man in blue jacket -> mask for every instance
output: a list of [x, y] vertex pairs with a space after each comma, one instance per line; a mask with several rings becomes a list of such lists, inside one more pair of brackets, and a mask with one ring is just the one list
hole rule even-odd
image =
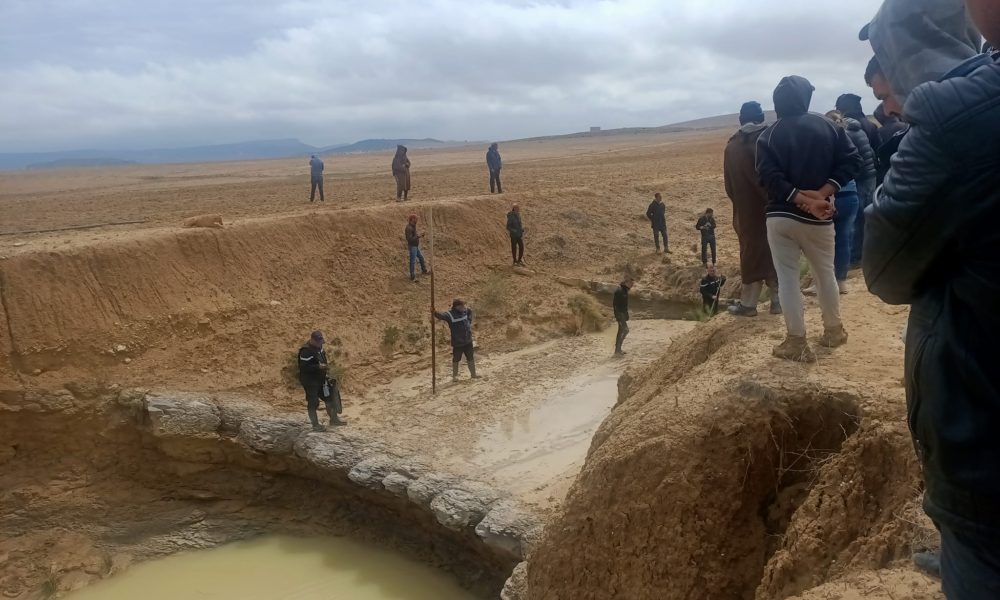
[[768, 240], [779, 282], [779, 294], [787, 329], [786, 340], [772, 351], [776, 357], [803, 362], [815, 362], [815, 356], [807, 341], [800, 282], [800, 258], [804, 253], [814, 275], [824, 323], [824, 333], [819, 341], [820, 345], [833, 348], [847, 343], [847, 334], [840, 318], [839, 289], [834, 272], [834, 248], [833, 205], [830, 198], [856, 176], [861, 167], [862, 159], [844, 130], [828, 119], [808, 112], [814, 88], [806, 78], [791, 76], [783, 78], [775, 90], [773, 99], [778, 120], [758, 137], [756, 167], [762, 186], [768, 191], [767, 218]]
[[446, 312], [432, 312], [433, 316], [439, 320], [445, 321], [449, 326], [453, 351], [452, 372], [453, 381], [458, 381], [458, 372], [461, 359], [464, 354], [472, 378], [477, 380], [478, 376], [476, 372], [472, 331], [473, 311], [460, 299], [454, 299], [450, 310]]
[[[942, 540], [940, 565], [944, 593], [949, 600], [1000, 599], [1000, 377], [997, 370], [997, 341], [1000, 337], [1000, 208], [1000, 66], [994, 57], [978, 54], [978, 35], [967, 18], [971, 17], [992, 43], [1000, 43], [1000, 0], [911, 0], [887, 2], [862, 35], [870, 40], [892, 93], [905, 97], [902, 112], [910, 125], [874, 202], [867, 212], [863, 267], [870, 290], [888, 303], [912, 305], [906, 337], [905, 372], [909, 425], [925, 480], [924, 507], [940, 530]], [[919, 85], [918, 75], [931, 66], [940, 80]]]
[[325, 166], [323, 162], [318, 156], [313, 154], [309, 163], [311, 175], [311, 183], [310, 202], [314, 202], [316, 189], [319, 188], [320, 197], [320, 201], [325, 201], [323, 186], [323, 175]]
[[492, 143], [490, 146], [486, 155], [486, 159], [490, 175], [490, 187], [491, 193], [503, 193], [500, 177], [500, 173], [502, 168], [502, 159], [498, 149], [498, 143]]

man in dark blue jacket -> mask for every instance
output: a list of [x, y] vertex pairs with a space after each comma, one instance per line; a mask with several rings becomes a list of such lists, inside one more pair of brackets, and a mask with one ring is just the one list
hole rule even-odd
[[779, 282], [779, 294], [787, 329], [787, 339], [773, 350], [775, 357], [811, 363], [816, 359], [807, 341], [800, 282], [800, 257], [805, 254], [814, 276], [824, 323], [824, 332], [819, 344], [831, 348], [847, 343], [847, 334], [840, 319], [839, 290], [834, 272], [834, 229], [832, 219], [834, 209], [830, 198], [857, 175], [862, 163], [861, 157], [844, 130], [828, 119], [808, 112], [814, 88], [807, 79], [792, 75], [781, 80], [774, 93], [774, 104], [779, 120], [762, 133], [757, 142], [757, 170], [761, 183], [768, 192], [767, 217], [768, 240]]
[[434, 317], [445, 322], [449, 325], [453, 352], [452, 370], [453, 381], [457, 381], [459, 365], [464, 354], [472, 378], [477, 380], [472, 332], [473, 311], [460, 299], [454, 299], [450, 310], [442, 313], [436, 312], [432, 313]]
[[507, 220], [506, 227], [510, 237], [513, 266], [523, 266], [524, 244], [523, 238], [524, 234], [524, 229], [520, 211], [519, 204], [515, 203], [512, 207], [511, 211], [507, 214]]
[[659, 192], [654, 194], [654, 199], [649, 206], [647, 210], [646, 215], [650, 222], [653, 232], [654, 243], [657, 252], [660, 252], [660, 239], [662, 236], [663, 244], [663, 249], [665, 253], [671, 253], [669, 248], [667, 228], [665, 211], [666, 207]]
[[[905, 354], [908, 421], [925, 480], [924, 507], [942, 533], [941, 568], [944, 593], [949, 600], [980, 600], [1000, 598], [1000, 377], [997, 366], [1000, 331], [1000, 204], [1000, 63], [986, 55], [976, 55], [978, 41], [961, 34], [968, 29], [961, 2], [935, 2], [932, 9], [949, 9], [942, 20], [922, 2], [897, 2], [894, 14], [888, 2], [869, 27], [872, 44], [894, 90], [905, 89], [906, 80], [895, 80], [893, 74], [904, 72], [916, 53], [910, 47], [885, 43], [889, 23], [920, 23], [926, 44], [914, 69], [924, 68], [935, 49], [941, 66], [952, 56], [973, 56], [937, 80], [910, 90], [902, 112], [912, 127], [902, 140], [883, 185], [867, 215], [863, 265], [869, 288], [889, 304], [911, 304]], [[969, 14], [991, 42], [1000, 42], [1000, 0], [966, 0]], [[965, 44], [965, 48], [940, 48], [944, 44]], [[961, 31], [951, 31], [947, 24], [955, 24]]]
[[491, 193], [503, 193], [500, 177], [502, 166], [502, 159], [498, 149], [498, 143], [492, 143], [486, 155], [486, 159], [490, 175], [490, 187]]
[[323, 185], [324, 163], [317, 155], [313, 154], [309, 162], [311, 177], [311, 183], [310, 202], [313, 202], [315, 198], [315, 193], [318, 187], [320, 195], [320, 200], [325, 201]]

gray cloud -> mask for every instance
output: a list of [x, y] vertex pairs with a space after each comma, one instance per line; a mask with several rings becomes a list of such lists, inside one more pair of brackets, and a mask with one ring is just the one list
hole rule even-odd
[[814, 0], [809, 4], [760, 0], [748, 11], [745, 0], [586, 0], [557, 2], [437, 0], [422, 2], [288, 0], [254, 4], [231, 0], [151, 0], [140, 4], [123, 0], [5, 0], [0, 7], [0, 72], [5, 88], [0, 95], [0, 152], [93, 147], [131, 148], [228, 142], [271, 137], [297, 137], [314, 144], [352, 141], [364, 137], [438, 137], [452, 139], [500, 139], [575, 131], [597, 124], [607, 127], [653, 125], [735, 111], [742, 101], [755, 97], [766, 104], [779, 77], [793, 72], [809, 77], [818, 89], [815, 108], [827, 108], [842, 91], [865, 92], [861, 76], [869, 53], [855, 33], [878, 6], [872, 0]]

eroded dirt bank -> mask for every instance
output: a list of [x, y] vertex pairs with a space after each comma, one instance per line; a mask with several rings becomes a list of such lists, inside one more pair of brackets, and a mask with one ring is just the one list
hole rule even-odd
[[[927, 540], [926, 524], [918, 516], [919, 476], [904, 418], [905, 406], [901, 374], [903, 314], [880, 304], [855, 284], [842, 305], [851, 339], [846, 347], [821, 354], [817, 365], [807, 366], [772, 359], [769, 350], [783, 334], [781, 319], [768, 316], [749, 321], [722, 316], [686, 335], [655, 365], [630, 375], [625, 397], [595, 436], [585, 467], [566, 500], [563, 515], [548, 526], [545, 540], [528, 564], [531, 599], [733, 599], [834, 598], [830, 590], [854, 591], [865, 581], [864, 598], [939, 598], [934, 582], [911, 571], [907, 558]], [[909, 575], [884, 577], [893, 584], [873, 585], [882, 575], [858, 575], [890, 568], [898, 562]], [[817, 309], [809, 310], [812, 331], [821, 330]]]

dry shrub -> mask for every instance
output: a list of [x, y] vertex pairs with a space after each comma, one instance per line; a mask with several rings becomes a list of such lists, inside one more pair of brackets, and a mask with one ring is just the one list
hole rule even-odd
[[480, 316], [495, 316], [503, 313], [509, 304], [510, 286], [508, 280], [502, 275], [497, 274], [491, 276], [486, 282], [480, 294], [475, 308]]
[[592, 296], [580, 293], [575, 295], [568, 300], [568, 305], [573, 315], [575, 324], [575, 334], [580, 335], [586, 332], [596, 332], [601, 331], [607, 327], [607, 320], [600, 305]]

